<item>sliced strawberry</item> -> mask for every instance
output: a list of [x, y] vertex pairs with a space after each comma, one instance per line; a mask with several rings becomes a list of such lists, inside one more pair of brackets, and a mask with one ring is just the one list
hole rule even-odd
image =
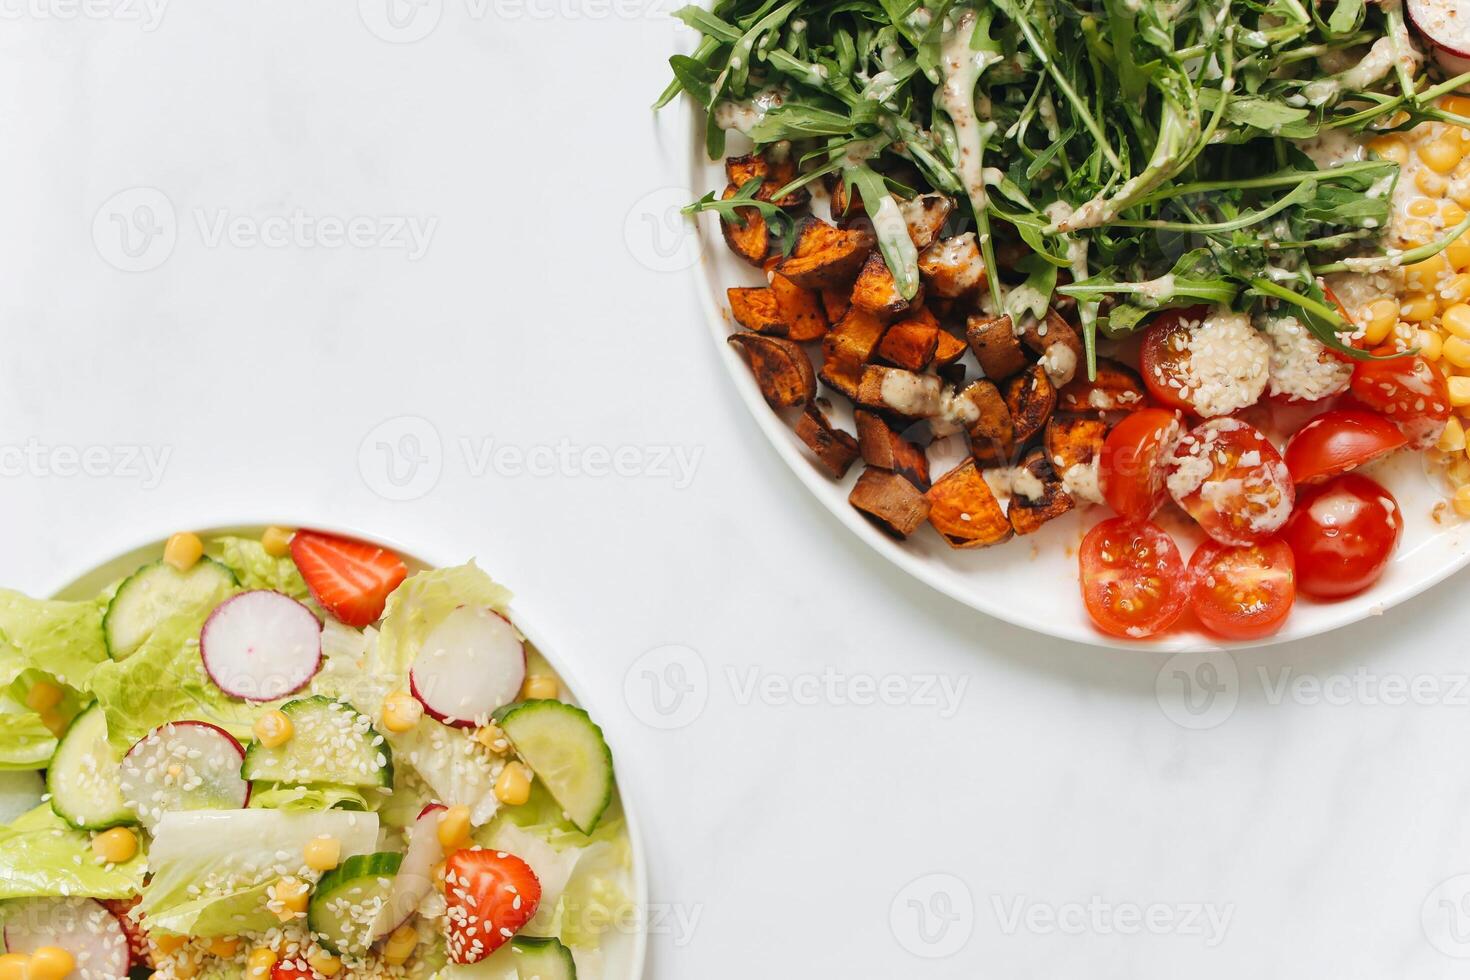
[[291, 540], [290, 547], [292, 558], [316, 601], [346, 626], [363, 627], [375, 622], [382, 614], [387, 597], [406, 577], [407, 569], [396, 554], [363, 542], [313, 531], [298, 531]]
[[100, 900], [100, 904], [115, 916], [124, 932], [128, 942], [133, 967], [155, 967], [146, 931], [143, 926], [129, 916], [129, 912], [141, 902], [140, 896], [125, 900]]
[[533, 871], [524, 861], [508, 853], [475, 847], [454, 852], [447, 860], [445, 876], [447, 909], [446, 918], [447, 946], [452, 961], [459, 964], [478, 963], [512, 938], [537, 912], [541, 895], [541, 885]]

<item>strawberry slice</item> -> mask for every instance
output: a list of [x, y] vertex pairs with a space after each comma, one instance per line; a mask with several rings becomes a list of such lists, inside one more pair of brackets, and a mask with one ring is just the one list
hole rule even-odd
[[375, 622], [382, 614], [387, 596], [406, 578], [407, 568], [396, 554], [363, 542], [312, 531], [297, 531], [289, 545], [292, 558], [316, 601], [346, 626], [363, 627]]
[[447, 860], [445, 873], [447, 910], [446, 917], [447, 946], [451, 959], [458, 964], [478, 963], [508, 941], [537, 913], [541, 895], [541, 885], [531, 868], [519, 858], [505, 852], [474, 847], [453, 852]]
[[128, 941], [132, 966], [153, 968], [155, 965], [146, 931], [142, 925], [130, 917], [128, 913], [141, 902], [140, 896], [123, 900], [100, 900], [101, 904], [116, 917]]

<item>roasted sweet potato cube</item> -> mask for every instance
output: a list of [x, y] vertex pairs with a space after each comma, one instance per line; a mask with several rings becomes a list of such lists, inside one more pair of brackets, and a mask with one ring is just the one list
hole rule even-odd
[[864, 368], [873, 355], [884, 331], [884, 324], [867, 312], [852, 308], [831, 329], [823, 340], [823, 360], [820, 376], [825, 383], [851, 398], [856, 398], [859, 384]]
[[897, 368], [869, 365], [864, 371], [860, 380], [856, 401], [864, 406], [885, 412], [891, 415], [910, 420], [926, 419], [939, 414], [942, 405], [943, 383], [937, 376], [921, 374]]
[[904, 298], [880, 251], [873, 250], [867, 258], [856, 280], [851, 295], [852, 305], [889, 320], [903, 313], [920, 300], [918, 294], [912, 300]]
[[922, 371], [934, 358], [941, 332], [931, 318], [919, 316], [907, 318], [891, 325], [885, 333], [877, 350], [878, 356], [889, 363], [913, 371]]
[[751, 179], [760, 178], [762, 183], [755, 196], [759, 200], [771, 202], [782, 208], [794, 208], [805, 204], [809, 198], [809, 192], [803, 188], [786, 195], [776, 201], [774, 193], [797, 177], [796, 163], [788, 156], [774, 161], [767, 155], [752, 154], [727, 158], [725, 165], [727, 180], [738, 189]]
[[907, 439], [878, 414], [858, 409], [854, 415], [858, 436], [858, 447], [866, 464], [900, 473], [921, 490], [929, 487], [929, 470], [927, 454], [924, 448]]
[[860, 194], [856, 188], [849, 188], [839, 174], [826, 178], [825, 182], [829, 195], [830, 215], [833, 221], [841, 224], [854, 217], [863, 215], [865, 211]]
[[890, 471], [869, 467], [860, 475], [849, 496], [849, 502], [881, 530], [896, 538], [905, 538], [921, 525], [929, 513], [929, 503], [924, 494], [905, 478]]
[[1089, 465], [1100, 456], [1108, 427], [1100, 419], [1068, 414], [1054, 413], [1045, 426], [1044, 445], [1046, 459], [1057, 474], [1064, 474], [1074, 465]]
[[973, 460], [967, 459], [937, 481], [925, 495], [930, 506], [929, 521], [951, 547], [961, 549], [984, 547], [1008, 540], [1012, 535], [1013, 529], [993, 492]]
[[1073, 380], [1058, 392], [1058, 405], [1061, 410], [1074, 412], [1131, 411], [1142, 406], [1146, 400], [1142, 383], [1137, 374], [1119, 362], [1099, 357], [1096, 364], [1097, 375], [1095, 380], [1088, 380], [1084, 363], [1080, 362]]
[[1028, 361], [1014, 332], [1012, 320], [1009, 316], [990, 317], [973, 315], [967, 319], [966, 338], [985, 376], [995, 381], [1001, 381], [1023, 370], [1027, 366]]
[[1014, 425], [1010, 411], [997, 387], [990, 381], [982, 379], [973, 383], [965, 389], [966, 400], [976, 409], [976, 415], [967, 428], [972, 456], [980, 466], [1008, 465], [1014, 455], [1016, 442]]
[[809, 358], [802, 348], [788, 340], [752, 332], [732, 334], [727, 340], [744, 355], [768, 404], [775, 408], [806, 405], [815, 395], [816, 380]]
[[796, 433], [811, 451], [823, 470], [836, 480], [842, 478], [860, 453], [858, 442], [851, 434], [833, 426], [825, 412], [815, 401], [808, 405], [798, 418], [795, 427]]
[[954, 201], [940, 192], [921, 195], [899, 204], [900, 212], [908, 228], [910, 238], [919, 251], [926, 249], [938, 238], [954, 206]]
[[1043, 451], [1038, 448], [1029, 453], [1021, 464], [1021, 468], [1032, 475], [1040, 485], [1042, 492], [1034, 496], [1018, 493], [1012, 496], [1007, 511], [1007, 519], [1018, 535], [1032, 534], [1047, 522], [1060, 516], [1073, 508], [1074, 502], [1046, 461]]
[[953, 364], [959, 360], [968, 349], [966, 343], [945, 330], [941, 329], [937, 335], [937, 340], [934, 362], [941, 367]]
[[727, 289], [727, 297], [733, 318], [739, 325], [759, 333], [777, 336], [787, 336], [789, 325], [782, 315], [775, 291], [768, 287], [732, 287]]
[[918, 257], [918, 266], [929, 292], [939, 297], [958, 297], [974, 292], [985, 282], [986, 274], [983, 260], [974, 232], [968, 232], [962, 235], [936, 241], [923, 250]]
[[777, 271], [798, 285], [814, 289], [847, 286], [854, 281], [867, 258], [871, 243], [871, 235], [859, 229], [839, 229], [815, 219], [807, 219], [799, 225], [792, 253], [778, 264]]
[[1033, 365], [1009, 382], [1006, 393], [1006, 404], [1011, 414], [1016, 445], [1023, 445], [1043, 428], [1056, 406], [1056, 393], [1042, 365]]
[[1041, 361], [1054, 385], [1059, 387], [1068, 383], [1074, 378], [1078, 368], [1084, 365], [1084, 348], [1076, 331], [1060, 313], [1052, 309], [1042, 321], [1031, 320], [1024, 328], [1021, 339], [1030, 349], [1041, 357]]
[[[764, 217], [757, 208], [751, 207], [736, 208], [735, 214], [745, 221], [744, 227], [735, 222], [721, 218], [720, 222], [722, 234], [727, 245], [737, 256], [755, 265], [759, 265], [766, 259], [770, 246], [768, 230]], [[729, 199], [737, 193], [737, 187], [731, 183], [724, 192], [723, 199]]]
[[821, 300], [828, 322], [834, 324], [841, 320], [847, 313], [850, 306], [850, 290], [828, 287], [820, 291]]
[[774, 294], [781, 320], [789, 327], [785, 335], [794, 342], [809, 342], [820, 340], [828, 331], [828, 321], [818, 292], [797, 285], [773, 270], [769, 273], [771, 290]]

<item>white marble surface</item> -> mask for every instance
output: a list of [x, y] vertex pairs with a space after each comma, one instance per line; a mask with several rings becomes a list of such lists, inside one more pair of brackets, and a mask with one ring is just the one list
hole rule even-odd
[[[989, 621], [900, 577], [805, 495], [741, 409], [700, 322], [677, 232], [651, 224], [676, 197], [678, 155], [647, 112], [677, 31], [650, 0], [432, 0], [393, 28], [376, 0], [336, 4], [175, 2], [153, 23], [145, 7], [29, 0], [0, 8], [0, 316], [0, 582], [29, 589], [52, 586], [114, 546], [158, 530], [264, 517], [355, 524], [445, 555], [475, 556], [519, 591], [519, 604], [573, 661], [620, 755], [627, 790], [644, 812], [657, 917], [650, 977], [686, 980], [747, 977], [1461, 977], [1470, 948], [1470, 789], [1470, 701], [1461, 580], [1336, 635], [1214, 663], [1225, 690], [1202, 716], [1182, 711], [1174, 668], [1204, 678], [1202, 664], [1061, 644]], [[426, 464], [402, 487], [389, 482], [377, 444], [415, 435]], [[364, 221], [357, 246], [334, 244], [334, 230], [279, 223], [294, 215]], [[123, 462], [133, 446], [168, 455], [159, 478]], [[652, 702], [654, 680], [683, 677], [686, 699]], [[395, 217], [428, 236], [422, 256], [402, 246]], [[619, 472], [595, 477], [600, 452], [625, 448]], [[140, 220], [126, 255], [111, 215]], [[881, 686], [897, 704], [859, 704], [864, 684]], [[691, 479], [663, 462], [666, 448], [694, 461]], [[67, 473], [87, 447], [93, 475]], [[146, 247], [137, 228], [174, 229]], [[927, 703], [943, 681], [958, 703]], [[534, 473], [504, 449], [534, 451]], [[276, 247], [249, 237], [285, 230]], [[214, 238], [222, 213], [235, 232]]]

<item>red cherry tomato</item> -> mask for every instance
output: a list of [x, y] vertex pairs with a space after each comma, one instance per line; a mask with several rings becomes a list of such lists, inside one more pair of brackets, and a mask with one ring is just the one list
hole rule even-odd
[[1451, 412], [1447, 383], [1437, 368], [1421, 356], [1413, 355], [1389, 359], [1361, 360], [1355, 364], [1350, 389], [1360, 402], [1394, 422], [1414, 448], [1426, 448], [1437, 442]]
[[1305, 489], [1281, 537], [1295, 553], [1298, 588], [1302, 593], [1326, 600], [1355, 595], [1379, 579], [1401, 536], [1403, 522], [1397, 502], [1385, 488], [1364, 476], [1348, 473], [1325, 484]]
[[1292, 436], [1286, 446], [1284, 458], [1293, 479], [1298, 485], [1318, 483], [1362, 465], [1404, 446], [1407, 440], [1397, 427], [1381, 415], [1358, 409], [1339, 409], [1326, 412], [1312, 419]]
[[1188, 388], [1188, 374], [1190, 330], [1207, 316], [1209, 309], [1203, 305], [1189, 308], [1167, 310], [1154, 317], [1145, 333], [1140, 352], [1140, 372], [1151, 396], [1159, 403], [1186, 412], [1195, 413], [1194, 405], [1180, 394]]
[[318, 980], [317, 974], [309, 969], [303, 969], [295, 965], [293, 961], [288, 959], [277, 963], [273, 968], [271, 974], [272, 980]]
[[1246, 546], [1230, 546], [1211, 541], [1201, 544], [1190, 560], [1191, 607], [1199, 621], [1212, 632], [1230, 639], [1257, 639], [1275, 633], [1287, 618], [1295, 599], [1295, 565], [1292, 550], [1280, 539], [1271, 539], [1260, 543]]
[[1119, 515], [1136, 520], [1146, 520], [1163, 504], [1166, 495], [1163, 464], [1167, 453], [1182, 430], [1179, 413], [1164, 409], [1146, 408], [1135, 411], [1124, 418], [1107, 434], [1100, 458], [1099, 468], [1100, 488], [1105, 500]]
[[1274, 535], [1291, 515], [1295, 488], [1286, 466], [1276, 449], [1256, 428], [1236, 418], [1211, 419], [1194, 428], [1177, 442], [1166, 464], [1166, 486], [1173, 499], [1200, 524], [1208, 535], [1223, 544], [1248, 545]]
[[1179, 618], [1186, 604], [1188, 591], [1184, 567], [1175, 543], [1166, 532], [1150, 522], [1111, 518], [1096, 525], [1084, 538], [1079, 551], [1081, 589], [1087, 611], [1100, 630], [1114, 635], [1140, 639], [1168, 628]]

